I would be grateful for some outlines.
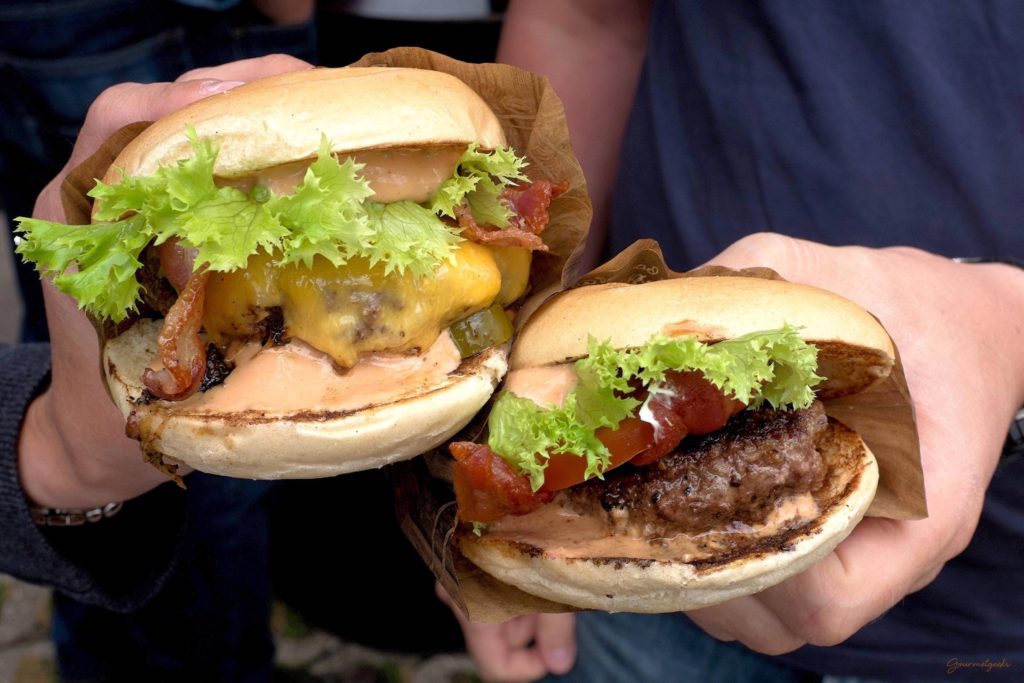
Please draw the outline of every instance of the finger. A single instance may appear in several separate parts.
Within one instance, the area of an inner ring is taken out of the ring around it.
[[[812,243],[772,233],[755,233],[739,240],[728,247],[704,265],[718,265],[736,269],[766,266],[772,268],[784,277],[790,278],[794,272],[805,269],[804,264],[808,257],[806,253]]]
[[[504,636],[508,630],[505,624],[472,624],[467,621],[463,627],[467,648],[477,665],[481,676],[487,681],[521,681],[537,679],[547,673],[546,667],[538,651],[534,648],[512,647]],[[533,621],[533,615],[529,617],[520,617],[513,621]]]
[[[804,640],[790,631],[784,622],[770,609],[753,596],[746,596],[718,605],[688,612],[687,616],[701,628],[717,639],[726,641],[737,640],[753,650],[768,655],[782,654],[796,649],[806,644]]]
[[[467,650],[475,662],[482,677],[489,681],[505,681],[532,680],[544,675],[548,671],[539,654],[533,649],[511,648],[505,638],[505,633],[508,629],[509,621],[502,624],[474,624],[455,606],[451,597],[440,583],[435,582],[435,591],[439,598],[450,607],[463,632]],[[527,624],[533,619],[533,615],[512,620],[512,622]],[[534,629],[530,626],[526,643],[534,638]]]
[[[283,73],[310,69],[314,66],[300,59],[284,54],[274,54],[262,57],[242,60],[212,67],[204,67],[191,70],[178,77],[175,81],[204,80],[202,79],[251,81]]]
[[[90,107],[68,165],[73,168],[94,153],[106,139],[118,130],[129,124],[141,121],[154,121],[203,98],[224,92],[241,84],[242,81],[203,79],[174,83],[158,83],[150,84],[124,83],[113,86],[103,91]]]
[[[523,649],[534,641],[536,633],[536,623],[537,619],[535,615],[530,615],[525,617],[520,617],[512,619],[501,624],[503,638],[510,648],[515,649]]]
[[[756,232],[735,242],[704,265],[723,265],[733,269],[763,267],[769,267],[786,279],[796,282],[806,282],[806,275],[816,275],[822,273],[822,264],[835,252],[845,248],[839,247],[826,247],[815,243],[788,237],[772,232]]]
[[[539,614],[536,633],[536,646],[544,663],[549,671],[556,674],[563,674],[571,670],[576,656],[575,615],[571,613],[563,614]]]
[[[814,645],[831,646],[844,641],[865,624],[875,619],[908,593],[919,588],[936,574],[941,565],[929,560],[935,548],[922,546],[938,545],[938,540],[905,523],[882,518],[869,518],[862,521],[854,531],[836,550],[821,562],[793,578],[761,593],[758,597],[760,602],[777,615],[791,633]],[[886,557],[888,561],[878,562],[878,557]],[[921,542],[922,535],[928,540]]]

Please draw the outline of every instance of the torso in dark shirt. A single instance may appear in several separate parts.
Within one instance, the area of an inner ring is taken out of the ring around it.
[[[911,245],[949,256],[1024,256],[1024,2],[843,1],[691,2],[655,2],[648,57],[627,138],[615,201],[611,246],[616,252],[640,236],[658,238],[675,269],[694,267],[744,235],[765,229],[830,244]],[[1005,658],[1024,664],[1024,462],[999,469],[991,487],[981,524],[969,550],[951,562],[931,586],[911,596],[842,646],[826,650],[805,647],[787,660],[816,670],[864,675],[946,675],[936,664],[952,658]]]

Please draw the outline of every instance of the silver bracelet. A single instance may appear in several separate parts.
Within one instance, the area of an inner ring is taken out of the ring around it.
[[[67,509],[30,506],[30,511],[33,522],[39,526],[62,527],[81,526],[87,523],[94,523],[111,517],[117,514],[123,507],[123,502],[112,502],[102,506],[88,509]]]

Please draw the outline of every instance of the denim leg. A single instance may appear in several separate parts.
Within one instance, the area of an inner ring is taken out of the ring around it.
[[[268,545],[269,497],[277,482],[241,480],[195,472],[186,479],[189,490],[186,527],[178,563],[162,592],[149,604],[132,614],[117,614],[62,598],[55,601],[53,630],[62,680],[80,682],[189,680],[240,683],[270,683],[274,651],[269,628],[271,594]]]
[[[817,676],[781,665],[738,644],[720,642],[707,635],[681,614],[650,615],[621,613],[586,612],[577,615],[576,628],[578,650],[575,668],[562,678],[553,676],[543,680],[588,683],[634,683],[677,681],[697,681],[704,683],[798,683],[821,680]]]

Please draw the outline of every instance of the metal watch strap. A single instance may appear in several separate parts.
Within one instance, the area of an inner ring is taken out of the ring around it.
[[[1010,427],[1003,450],[1002,456],[1000,460],[1000,466],[1004,466],[1010,463],[1024,458],[1024,407],[1016,413]]]
[[[34,523],[40,526],[61,527],[80,526],[90,523],[98,522],[116,515],[123,507],[123,502],[112,502],[103,506],[87,509],[71,509],[49,508],[30,506],[30,512]]]
[[[1002,264],[1015,266],[1024,270],[1024,260],[1014,257],[975,257],[954,257],[952,260],[959,263],[970,264]]]

